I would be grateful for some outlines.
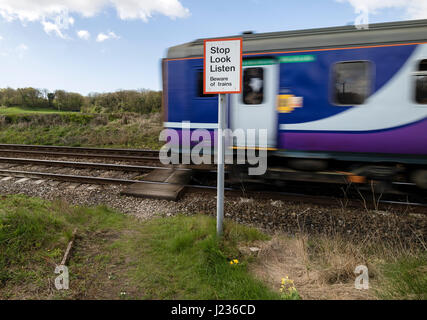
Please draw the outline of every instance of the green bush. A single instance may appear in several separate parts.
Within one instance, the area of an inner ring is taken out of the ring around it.
[[[84,96],[78,93],[69,92],[62,90],[57,90],[54,92],[50,92],[46,89],[37,89],[31,88],[17,88],[19,89],[6,88],[0,89],[0,105],[9,108],[20,108],[29,112],[35,111],[54,110],[62,112],[66,111],[71,112],[96,113],[124,113],[128,112],[142,114],[147,114],[159,112],[161,108],[162,96],[162,91],[142,90],[120,90],[115,92],[105,93],[92,93],[87,96]]]

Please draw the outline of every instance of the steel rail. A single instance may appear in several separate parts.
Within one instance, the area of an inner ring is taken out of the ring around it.
[[[181,185],[167,182],[162,182],[143,180],[136,180],[113,178],[86,176],[73,175],[59,174],[40,172],[24,171],[4,169],[0,169],[0,176],[10,176],[12,175],[17,178],[42,178],[60,181],[69,182],[75,182],[93,184],[128,184],[141,183],[145,184],[168,185]],[[184,187],[196,189],[216,190],[215,186],[186,185],[185,185]],[[233,190],[229,188],[225,188],[225,190]]]
[[[89,169],[110,170],[130,172],[144,172],[156,170],[192,171],[197,172],[216,173],[216,170],[212,170],[211,168],[201,167],[196,166],[186,167],[154,166],[127,165],[117,164],[103,163],[99,163],[76,161],[65,161],[49,160],[39,159],[17,158],[10,158],[0,157],[0,163],[9,163],[25,165],[40,165],[45,166],[66,167],[84,169]]]
[[[21,150],[15,149],[17,150],[11,149],[0,149],[0,154],[7,154],[30,155],[35,155],[51,157],[60,157],[93,158],[108,159],[120,161],[145,161],[143,160],[159,161],[159,156],[131,156],[114,154],[100,153],[102,154],[86,153],[65,152],[45,151]]]
[[[85,176],[71,175],[48,173],[38,172],[24,171],[10,170],[0,169],[0,176],[8,176],[12,175],[19,178],[44,178],[53,180],[57,180],[67,182],[75,182],[93,184],[131,184],[139,182],[138,180],[134,180],[111,178],[97,177]]]
[[[11,163],[25,165],[41,165],[46,166],[67,167],[85,169],[94,169],[109,170],[122,171],[143,172],[155,170],[189,170],[191,169],[179,168],[174,169],[169,167],[147,166],[125,165],[117,164],[95,163],[86,162],[64,161],[48,160],[34,159],[12,158],[8,158],[0,157],[0,163]]]
[[[166,182],[161,182],[142,180],[136,180],[100,177],[72,175],[60,174],[37,172],[0,169],[0,176],[13,176],[17,178],[34,178],[38,179],[42,178],[59,181],[86,184],[113,184],[126,185],[138,183],[146,184],[167,185],[175,185],[177,184]],[[239,189],[231,188],[225,188],[226,196],[243,196],[256,198],[282,200],[293,202],[304,202],[313,203],[321,205],[338,205],[337,201],[341,198],[293,193],[265,191],[243,191]],[[415,203],[383,200],[378,203],[404,207],[427,208],[427,203]],[[194,185],[187,184],[182,186],[194,191],[199,190],[199,191],[216,192],[216,186]],[[361,200],[351,199],[346,199],[350,201],[346,206],[355,207],[360,207],[366,205],[372,204],[370,200],[365,203]],[[424,210],[422,213],[427,214]]]
[[[159,151],[155,150],[138,149],[104,148],[82,147],[55,146],[37,145],[32,145],[10,144],[0,144],[0,148],[6,149],[27,150],[59,150],[65,152],[69,151],[82,153],[85,152],[106,153],[111,153],[109,154],[117,153],[124,154],[145,155],[149,154],[154,155],[158,155]]]

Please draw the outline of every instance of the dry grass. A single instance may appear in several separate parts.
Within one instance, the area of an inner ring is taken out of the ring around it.
[[[83,144],[93,146],[97,145],[102,146],[115,146],[134,147],[158,149],[160,147],[159,136],[162,126],[161,118],[160,114],[152,114],[133,117],[123,115],[121,119],[112,122],[107,126],[100,126],[86,135],[86,140]]]
[[[280,279],[286,276],[293,280],[300,295],[303,299],[316,300],[343,300],[358,300],[377,299],[384,279],[381,266],[387,261],[397,261],[408,254],[397,249],[363,243],[356,244],[338,237],[310,237],[304,234],[300,234],[295,237],[290,237],[283,235],[275,235],[271,241],[260,245],[260,249],[258,253],[259,263],[252,268],[252,272],[261,279],[269,283],[271,287],[277,290],[280,286]],[[370,290],[359,290],[354,287],[356,276],[354,272],[357,265],[366,265],[369,271],[370,285]]]
[[[154,149],[159,149],[162,144],[159,140],[159,134],[162,129],[161,115],[158,113],[154,114],[143,115],[133,114],[111,115],[101,114],[43,114],[7,116],[0,116],[0,142],[6,143],[29,144],[74,146],[133,148]]]
[[[370,272],[370,276],[373,277],[375,273],[373,265],[370,263],[369,258],[364,252],[363,243],[357,245],[351,242],[345,240],[338,236],[334,237],[335,238],[320,237],[311,243],[309,248],[307,248],[311,257],[311,260],[316,262],[322,269],[321,278],[326,284],[347,283],[353,281],[355,277],[354,272],[356,266],[361,265],[367,266]]]
[[[252,271],[256,276],[270,284],[272,288],[276,289],[280,288],[280,279],[286,276],[293,280],[300,295],[303,299],[361,300],[374,299],[427,299],[427,250],[422,249],[418,246],[409,247],[393,243],[373,241],[373,239],[367,238],[360,242],[351,241],[337,234],[333,236],[319,235],[313,236],[302,232],[293,237],[282,234],[276,234],[270,241],[259,244],[258,263],[252,267]],[[367,267],[369,272],[369,290],[359,290],[355,288],[355,281],[357,276],[354,272],[358,265],[363,265]]]

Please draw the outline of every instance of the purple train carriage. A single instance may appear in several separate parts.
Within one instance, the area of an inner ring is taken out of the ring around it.
[[[302,171],[334,169],[346,170],[362,176],[388,180],[393,179],[398,175],[422,188],[427,188],[427,19],[403,22],[374,24],[367,30],[359,30],[351,26],[257,34],[243,33],[243,89],[241,94],[229,95],[227,124],[229,129],[268,129],[267,143],[269,163]],[[206,129],[212,132],[217,128],[218,110],[218,96],[203,94],[203,38],[192,42],[169,48],[167,56],[162,62],[164,127],[181,130],[183,122],[188,122],[191,130]],[[241,147],[250,146],[256,148],[258,141],[246,141]]]

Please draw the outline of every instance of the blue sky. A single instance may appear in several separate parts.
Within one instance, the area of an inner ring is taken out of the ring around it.
[[[344,25],[354,22],[357,15],[356,10],[369,10],[370,23],[402,20],[427,17],[426,0],[369,0],[303,0],[295,1],[273,0],[150,0],[94,0],[90,6],[83,0],[44,0],[40,5],[31,0],[0,0],[0,88],[9,86],[14,88],[30,86],[52,90],[61,89],[82,93],[114,91],[118,89],[134,89],[145,88],[159,90],[161,86],[160,61],[168,47],[200,38],[233,35],[249,30],[257,32],[267,32]]]

